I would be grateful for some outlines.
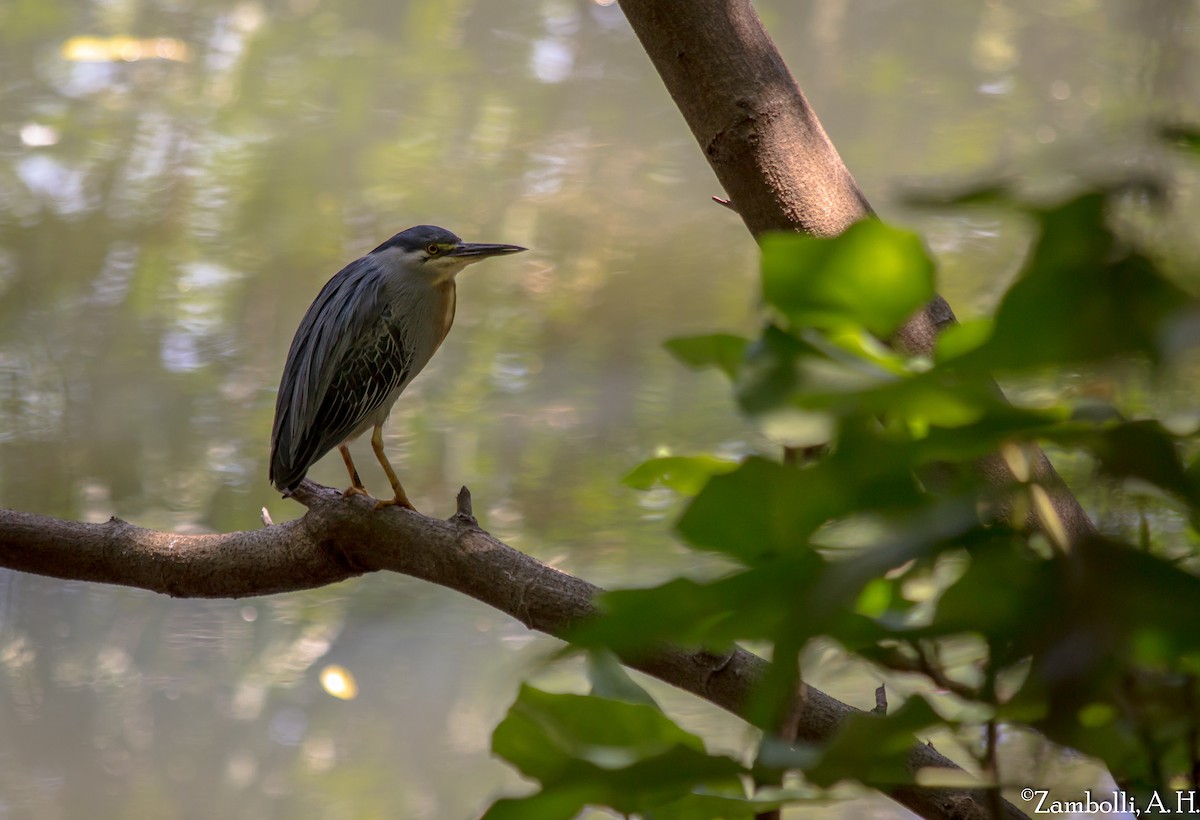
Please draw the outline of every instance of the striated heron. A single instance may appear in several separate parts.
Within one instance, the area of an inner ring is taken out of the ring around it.
[[[302,319],[291,345],[278,390],[271,446],[270,481],[287,496],[300,484],[309,468],[334,447],[339,448],[352,482],[345,495],[367,494],[349,452],[348,443],[372,427],[371,446],[394,491],[394,499],[377,501],[376,508],[393,505],[414,509],[384,452],[382,426],[397,398],[429,361],[449,332],[456,311],[455,276],[468,265],[486,258],[527,250],[517,245],[466,243],[444,228],[422,225],[400,232],[363,257],[347,265],[324,286]]]

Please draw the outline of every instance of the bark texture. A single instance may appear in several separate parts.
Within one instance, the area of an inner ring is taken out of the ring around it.
[[[800,230],[818,236],[834,236],[871,213],[871,209],[772,42],[748,0],[690,0],[686,5],[670,0],[620,0],[621,7],[736,210],[754,236],[769,230]]]

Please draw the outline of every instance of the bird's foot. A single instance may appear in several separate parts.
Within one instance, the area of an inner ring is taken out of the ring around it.
[[[384,500],[377,500],[373,510],[377,511],[386,507],[397,506],[411,510],[415,512],[418,511],[407,498],[406,496],[400,495],[392,499]]]
[[[352,485],[343,491],[343,496],[347,498],[357,495],[362,495],[370,497],[369,493],[363,486],[357,485]]]

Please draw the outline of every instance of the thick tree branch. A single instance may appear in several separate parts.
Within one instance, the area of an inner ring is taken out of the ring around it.
[[[387,570],[420,578],[464,593],[518,619],[528,627],[557,637],[595,612],[594,598],[601,590],[589,582],[550,567],[506,545],[478,527],[471,513],[469,493],[460,493],[457,513],[445,522],[397,507],[374,512],[372,500],[362,497],[343,498],[338,491],[305,481],[293,496],[310,509],[301,519],[252,531],[204,535],[180,535],[144,529],[115,518],[104,524],[89,524],[0,509],[0,566],[46,576],[136,587],[179,597],[231,598],[286,592],[323,586],[374,571]],[[630,666],[740,715],[748,695],[766,671],[766,660],[740,649],[726,655],[667,648],[654,654],[623,659]],[[983,817],[980,792],[921,789],[901,785],[889,794],[925,817]],[[827,741],[845,716],[858,710],[808,686],[796,737],[813,742]],[[926,767],[955,768],[953,763],[928,746],[916,744],[910,754],[913,771]]]

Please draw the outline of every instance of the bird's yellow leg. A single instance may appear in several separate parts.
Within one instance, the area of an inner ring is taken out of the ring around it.
[[[343,494],[346,498],[353,495],[370,495],[362,483],[347,446],[343,444],[338,447],[351,478],[351,486],[346,489]]]
[[[372,448],[380,464],[388,478],[394,491],[394,499],[377,501],[376,509],[395,505],[404,507],[415,511],[415,508],[409,500],[403,488],[384,451],[381,425],[375,425],[371,440]]]

